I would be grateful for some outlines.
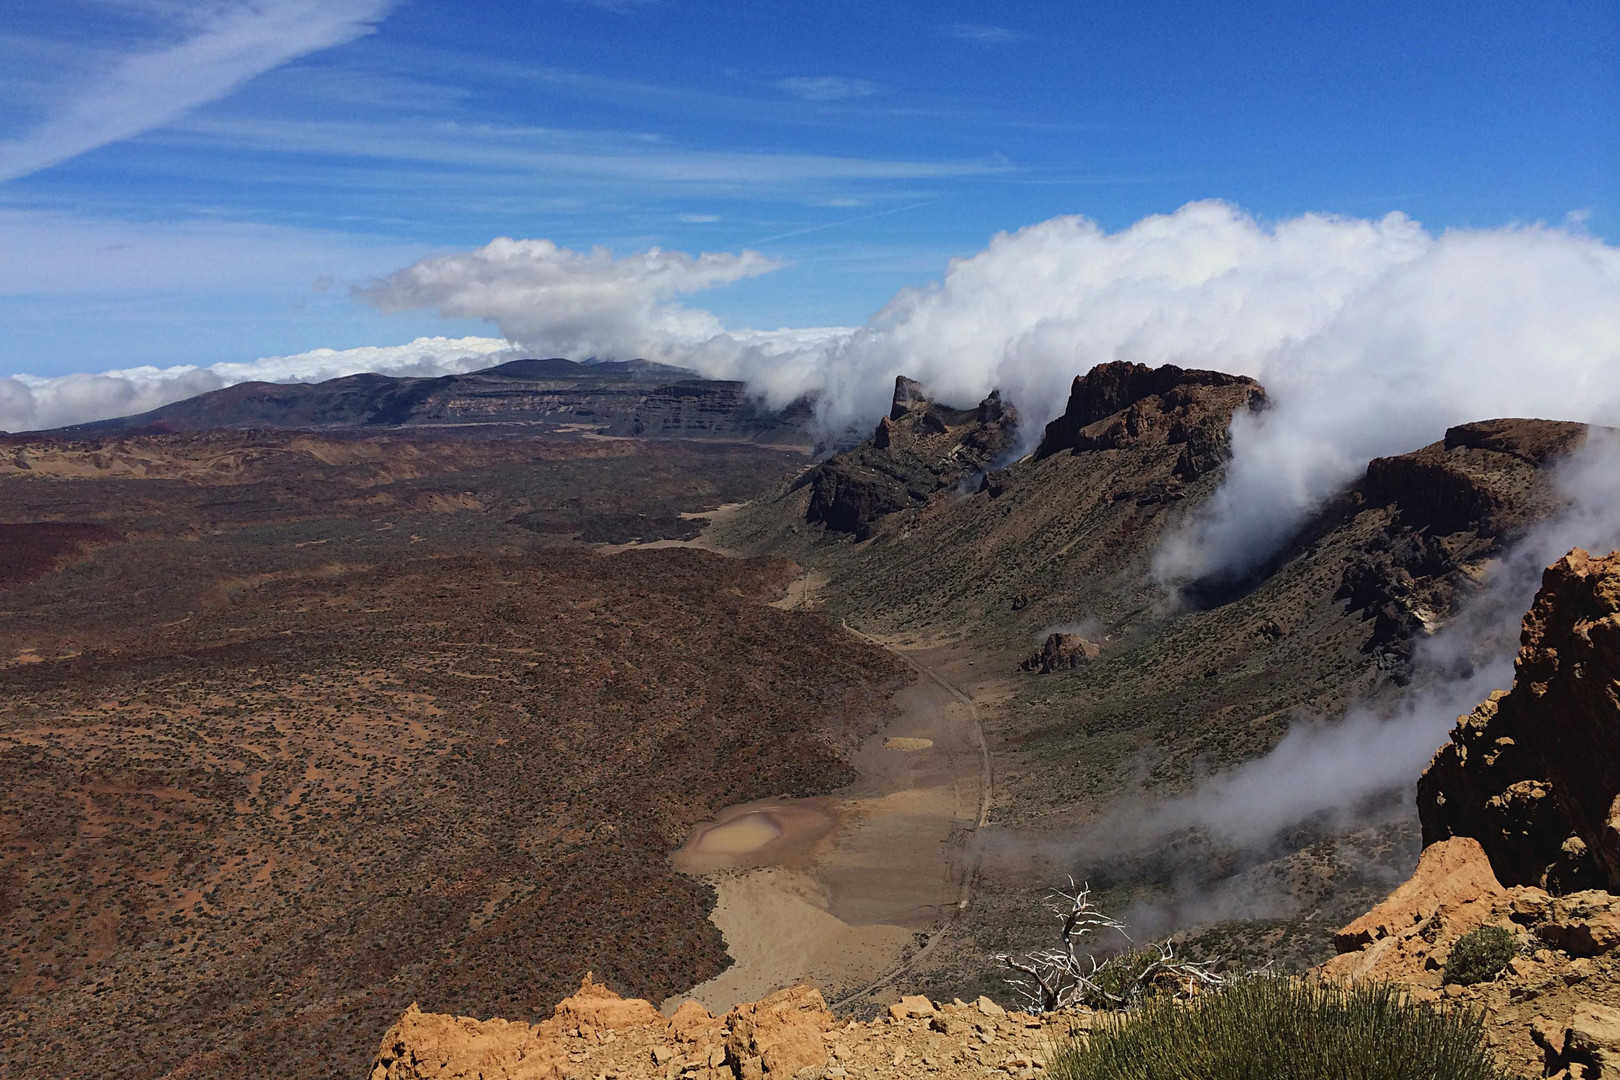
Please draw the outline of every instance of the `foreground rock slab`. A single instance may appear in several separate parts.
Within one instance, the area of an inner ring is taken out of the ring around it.
[[[1042,1074],[1058,1041],[1091,1027],[1091,1013],[1076,1009],[1040,1017],[1007,1012],[988,1000],[942,1003],[912,994],[875,1020],[837,1022],[814,987],[793,986],[715,1018],[693,1001],[682,1005],[670,1019],[651,1012],[649,1003],[622,998],[588,978],[579,993],[559,1004],[553,1016],[537,1024],[427,1014],[412,1006],[386,1034],[367,1080],[722,1080],[842,1080],[847,1077],[1034,1078]],[[591,1023],[585,1016],[608,1018],[624,1026],[606,1027]]]

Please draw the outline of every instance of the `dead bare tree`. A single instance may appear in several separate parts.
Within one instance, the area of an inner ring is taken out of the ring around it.
[[[1021,975],[1008,981],[1024,999],[1026,1010],[1035,1014],[1055,1011],[1080,1001],[1108,1008],[1125,1008],[1152,992],[1167,991],[1183,997],[1226,983],[1225,977],[1213,971],[1214,962],[1194,963],[1177,957],[1169,940],[1099,963],[1095,953],[1097,936],[1110,929],[1130,940],[1121,923],[1100,911],[1091,901],[1089,887],[1077,887],[1071,877],[1068,891],[1053,889],[1047,904],[1061,923],[1060,948],[1032,951],[1020,959],[1004,953],[993,957]]]

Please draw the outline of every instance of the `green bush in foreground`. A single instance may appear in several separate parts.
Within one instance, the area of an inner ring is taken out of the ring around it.
[[[1407,1000],[1398,990],[1385,986],[1304,985],[1281,977],[1249,977],[1181,1003],[1162,997],[1148,1000],[1137,1013],[1102,1017],[1088,1039],[1079,1037],[1053,1054],[1051,1080],[1505,1080],[1485,1049],[1478,1015]]]
[[[1453,946],[1447,958],[1444,973],[1444,982],[1469,985],[1494,979],[1514,957],[1518,950],[1511,932],[1501,926],[1485,926],[1463,935]]]

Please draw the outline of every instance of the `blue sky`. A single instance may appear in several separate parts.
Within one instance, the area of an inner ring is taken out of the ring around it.
[[[352,292],[424,257],[478,247],[499,236],[544,238],[576,250],[761,251],[783,267],[704,292],[703,305],[731,327],[858,325],[902,287],[940,279],[950,257],[978,252],[995,232],[1078,213],[1113,231],[1197,199],[1226,199],[1267,221],[1314,211],[1368,218],[1403,210],[1432,231],[1566,220],[1603,241],[1619,236],[1620,34],[1613,2],[1356,4],[792,3],[543,0],[497,5],[411,0],[56,0],[9,9],[0,44],[0,374],[50,375],[139,365],[216,364],[309,350],[400,343],[422,334],[494,334],[489,323],[419,308],[383,312]]]

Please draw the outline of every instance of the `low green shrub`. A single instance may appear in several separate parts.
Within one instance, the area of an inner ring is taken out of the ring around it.
[[[1174,983],[1163,985],[1148,976],[1151,969],[1164,959],[1157,949],[1143,949],[1121,953],[1104,962],[1090,978],[1091,985],[1082,987],[1077,997],[1078,1003],[1096,1010],[1115,1010],[1135,1005],[1145,998],[1153,996],[1162,989],[1177,989]]]
[[[1410,1000],[1394,988],[1382,985],[1310,985],[1279,977],[1249,977],[1181,1002],[1162,996],[1148,1000],[1136,1012],[1100,1017],[1089,1038],[1078,1035],[1055,1052],[1049,1074],[1052,1080],[1506,1080],[1484,1048],[1479,1015]]]
[[[1467,985],[1493,980],[1517,954],[1517,945],[1510,931],[1500,926],[1485,926],[1463,935],[1453,946],[1447,958],[1444,971],[1444,982]]]

